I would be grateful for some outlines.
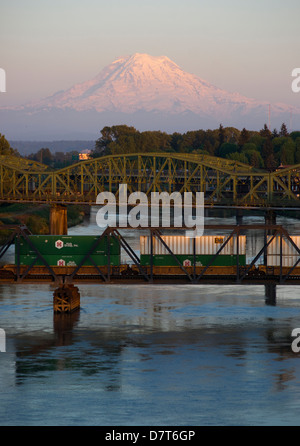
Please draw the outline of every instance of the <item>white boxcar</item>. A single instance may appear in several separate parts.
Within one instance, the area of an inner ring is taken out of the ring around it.
[[[291,267],[296,263],[300,255],[299,253],[289,240],[283,237],[282,240],[282,266]],[[270,244],[267,249],[267,266],[280,266],[280,250],[281,252],[280,243],[280,236],[276,236]],[[290,237],[295,244],[300,250],[300,236],[292,236]],[[269,241],[273,236],[268,236],[266,241]],[[300,266],[300,262],[298,265]]]
[[[195,254],[212,255],[216,254],[221,247],[225,242],[229,236],[212,235],[210,236],[195,237]],[[193,255],[194,243],[194,239],[183,236],[161,236],[161,238],[174,254],[180,254]],[[237,255],[237,238],[233,236],[219,254],[222,255]],[[149,255],[151,251],[150,238],[149,236],[140,236],[140,251],[141,255]],[[155,237],[153,237],[153,255],[165,255],[169,254],[167,248]],[[239,255],[246,255],[246,236],[239,236]]]

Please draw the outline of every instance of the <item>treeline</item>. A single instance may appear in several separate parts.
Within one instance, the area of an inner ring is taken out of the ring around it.
[[[275,128],[271,133],[266,124],[260,131],[253,131],[245,129],[239,130],[233,127],[224,127],[220,125],[218,129],[189,131],[181,134],[177,132],[170,134],[160,131],[147,131],[141,132],[132,127],[124,125],[107,126],[102,129],[100,138],[95,142],[95,149],[91,151],[90,156],[95,157],[118,154],[159,152],[205,154],[239,161],[250,165],[256,168],[271,171],[275,170],[280,166],[288,166],[300,163],[300,130],[289,133],[284,122],[278,132]],[[79,151],[52,153],[49,148],[42,148],[35,153],[30,154],[27,158],[43,163],[54,169],[62,168],[79,161]],[[0,155],[19,155],[18,151],[12,148],[4,136],[0,134]]]
[[[27,158],[44,164],[52,168],[57,169],[63,168],[68,166],[71,164],[79,161],[79,151],[61,152],[55,152],[53,155],[49,148],[42,148],[35,153],[33,153],[28,155]]]
[[[233,127],[223,127],[221,124],[217,130],[201,130],[189,131],[183,134],[177,133],[169,134],[159,131],[147,131],[141,132],[132,127],[120,125],[110,127],[106,126],[101,131],[101,137],[95,142],[95,148],[90,155],[95,157],[118,154],[160,152],[205,154],[239,161],[271,172],[281,165],[291,165],[300,163],[300,130],[289,133],[284,122],[278,132],[275,128],[272,133],[266,125],[259,131],[250,131],[245,128],[241,131]]]
[[[17,150],[12,148],[10,144],[6,138],[5,139],[5,135],[2,135],[0,132],[0,155],[9,156],[9,155],[20,156]]]
[[[42,163],[52,168],[57,169],[69,166],[71,164],[79,161],[79,152],[74,150],[69,152],[58,152],[52,153],[49,148],[41,148],[35,153],[30,154],[25,158],[32,160]],[[12,155],[17,156],[21,156],[17,149],[12,148],[8,140],[0,132],[0,155],[4,155],[7,156]]]

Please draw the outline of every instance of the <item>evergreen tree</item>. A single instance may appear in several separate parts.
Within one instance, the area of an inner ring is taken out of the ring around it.
[[[279,135],[284,137],[288,137],[289,135],[286,125],[283,123],[280,130]]]
[[[272,172],[276,167],[276,163],[272,142],[270,136],[268,139],[267,137],[263,145],[262,152],[262,156],[264,160],[265,168],[270,172]]]
[[[250,137],[250,135],[248,131],[244,128],[243,128],[240,134],[238,141],[239,148],[241,149],[243,145],[247,143],[249,141]]]
[[[16,151],[12,148],[11,148],[10,144],[5,137],[5,136],[0,133],[0,155],[18,155],[17,151]]]
[[[271,134],[272,135],[267,125],[268,124],[265,124],[263,129],[260,131],[260,135],[265,138],[271,138]]]
[[[218,149],[220,148],[225,141],[225,132],[224,128],[221,123],[219,127],[218,138],[219,142]]]
[[[51,151],[50,152],[49,148],[41,148],[37,153],[35,159],[39,162],[45,164],[49,166],[52,164],[53,158]]]

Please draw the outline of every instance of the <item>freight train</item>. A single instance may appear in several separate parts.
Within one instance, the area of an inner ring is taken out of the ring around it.
[[[137,275],[141,273],[163,276],[181,275],[194,273],[199,275],[205,268],[205,275],[231,276],[236,275],[238,269],[240,274],[249,269],[250,261],[247,257],[246,250],[247,236],[234,236],[227,241],[229,235],[212,235],[190,238],[183,236],[161,236],[161,240],[147,236],[140,236],[140,250],[139,265],[133,264],[129,265],[122,262],[121,245],[117,238],[105,236],[98,242],[100,236],[79,236],[29,235],[28,240],[20,237],[15,243],[15,264],[24,269],[32,265],[36,268],[45,266],[45,262],[57,271],[68,274],[81,264],[81,274],[88,274],[99,267],[104,275],[109,271],[111,275]],[[267,248],[267,264],[253,266],[246,274],[257,276],[287,274],[299,259],[299,253],[288,241],[276,236]],[[300,249],[300,236],[295,236],[290,238]],[[300,266],[296,266],[290,274],[300,276]]]

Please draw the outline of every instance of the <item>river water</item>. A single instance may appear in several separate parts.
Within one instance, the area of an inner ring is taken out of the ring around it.
[[[81,310],[70,316],[54,317],[52,308],[53,286],[45,284],[0,284],[0,326],[6,332],[6,352],[0,352],[0,426],[62,426],[94,425],[101,426],[181,426],[298,425],[300,413],[300,354],[292,351],[292,330],[300,326],[300,289],[295,286],[277,286],[277,306],[266,305],[264,286],[158,285],[80,285]],[[71,229],[69,234],[99,234],[93,211],[90,222]],[[300,225],[297,221],[278,218],[278,223],[286,226],[291,234],[299,234]],[[249,239],[250,249],[256,249],[261,235],[257,233]],[[138,249],[136,234],[133,230],[129,235],[129,241]],[[247,218],[244,223],[258,222],[257,218]],[[5,260],[9,262],[14,254],[10,250]],[[212,223],[222,222],[213,218]]]

